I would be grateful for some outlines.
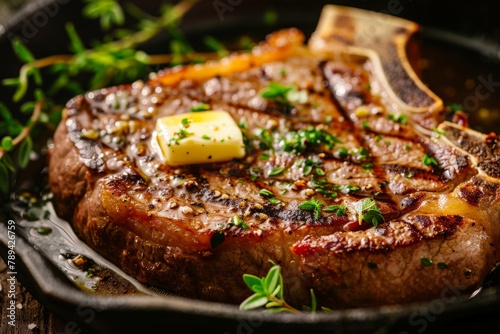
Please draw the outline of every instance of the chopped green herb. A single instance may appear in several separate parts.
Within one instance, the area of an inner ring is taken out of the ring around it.
[[[414,175],[412,171],[405,171],[404,173],[404,177],[408,179],[414,178],[413,177]]]
[[[224,232],[220,231],[217,231],[212,235],[210,239],[210,243],[212,248],[215,248],[224,242],[225,238]]]
[[[365,163],[367,164],[363,164],[361,165],[364,170],[365,171],[369,172],[370,171],[373,169],[373,163]]]
[[[364,221],[373,225],[373,227],[377,227],[381,223],[385,221],[378,208],[375,200],[371,198],[366,198],[355,203],[355,209],[358,214],[358,221],[360,225]]]
[[[424,266],[431,266],[433,264],[432,260],[431,260],[427,258],[423,257],[422,259],[421,257],[421,264]]]
[[[284,167],[277,167],[273,168],[270,172],[269,170],[268,176],[275,176],[280,174],[284,171]]]
[[[231,219],[231,220],[230,224],[234,225],[243,229],[247,229],[249,228],[244,221],[239,215],[234,215]]]
[[[206,111],[211,109],[211,106],[209,104],[205,104],[204,103],[191,107],[190,111],[193,112],[199,112]]]
[[[434,128],[433,131],[434,134],[436,139],[439,139],[441,136],[445,134],[445,131],[441,130],[437,128]]]
[[[270,155],[268,154],[262,153],[264,154],[262,154],[259,156],[259,160],[266,160],[270,158]]]
[[[274,197],[274,194],[270,191],[267,189],[262,189],[259,191],[259,195],[263,197]]]
[[[304,176],[308,175],[312,172],[313,168],[316,168],[316,172],[319,172],[317,171],[321,169],[316,166],[318,166],[323,162],[317,158],[313,157],[315,158],[300,159],[295,162],[295,166],[300,167],[302,167],[302,172]],[[325,174],[322,170],[316,175],[320,175],[323,172],[323,176]]]
[[[427,154],[425,154],[423,161],[424,165],[427,166],[431,165],[432,166],[438,166],[438,162],[432,157],[431,157]]]
[[[438,262],[437,265],[438,268],[440,269],[444,269],[448,268],[448,265],[446,263],[442,262]]]
[[[292,103],[298,103],[302,104],[307,102],[308,98],[307,92],[303,90],[298,90],[293,86],[286,86],[280,83],[276,82],[270,82],[267,87],[262,90],[261,95],[264,98],[278,105],[284,106],[288,108],[292,108]]]
[[[270,203],[273,204],[277,204],[281,203],[281,200],[278,199],[274,197],[270,197],[269,200]]]
[[[371,154],[369,148],[365,147],[361,147],[353,149],[347,153],[353,156],[357,159],[362,161],[365,160],[371,156]]]
[[[325,179],[324,178],[318,179],[317,179],[313,176],[311,181],[313,185],[315,192],[321,195],[325,198],[330,199],[336,198],[338,194],[337,194],[336,190],[338,190],[338,186],[335,185],[329,182]]]
[[[257,167],[255,167],[250,169],[250,176],[252,181],[256,181],[260,176],[260,169]]]
[[[259,141],[258,146],[260,150],[264,150],[273,149],[273,144],[274,140],[273,135],[270,130],[264,129],[257,129],[256,132],[256,139],[260,140]]]
[[[336,210],[336,215],[340,217],[340,216],[344,215],[345,212],[347,208],[345,205],[331,205],[324,208],[325,213],[326,212],[335,212]]]
[[[315,171],[316,175],[320,176],[324,176],[325,174],[324,170],[320,168],[316,168]]]
[[[312,126],[308,126],[307,128],[287,133],[285,137],[280,138],[279,142],[279,146],[282,147],[285,152],[289,152],[295,154],[300,154],[305,152],[309,148],[314,148],[322,146],[330,150],[337,144],[342,142],[334,135],[322,130],[319,130]]]
[[[249,129],[248,128],[248,123],[245,118],[242,118],[238,124],[239,128],[245,130]]]
[[[407,123],[407,116],[403,114],[399,114],[397,115],[393,114],[389,114],[388,117],[388,119],[401,124],[404,125]]]
[[[405,145],[404,149],[405,147],[405,151],[406,149],[408,151],[412,149],[410,145]]]
[[[344,158],[347,157],[348,153],[348,150],[346,148],[342,148],[338,150],[338,155],[339,153],[340,158]]]
[[[275,104],[288,106],[291,107],[291,106],[287,98],[287,94],[294,88],[291,86],[286,86],[280,83],[276,82],[270,82],[266,88],[260,93],[262,97],[275,103]]]
[[[349,186],[348,184],[343,186],[343,189],[347,190],[347,193],[356,191],[360,189],[360,188],[356,186],[350,185]],[[345,190],[344,192],[346,192]]]
[[[304,175],[308,175],[312,172],[312,168],[314,167],[308,165],[304,166],[304,167],[302,171]]]
[[[324,205],[322,202],[313,197],[310,201],[307,201],[302,203],[297,207],[302,210],[314,212],[315,219],[319,219],[321,216],[321,210]]]
[[[205,134],[204,135],[203,134],[201,138],[205,140],[211,140],[211,137]]]
[[[370,126],[368,122],[365,120],[362,122],[362,127],[366,130],[370,130]]]

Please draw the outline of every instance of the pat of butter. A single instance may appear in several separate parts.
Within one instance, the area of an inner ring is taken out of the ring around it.
[[[153,137],[153,147],[155,147],[165,164],[174,166],[183,165],[228,161],[236,158],[241,158],[245,156],[245,147],[243,141],[241,130],[229,113],[222,111],[206,111],[192,113],[167,116],[159,118],[156,123],[155,135]]]

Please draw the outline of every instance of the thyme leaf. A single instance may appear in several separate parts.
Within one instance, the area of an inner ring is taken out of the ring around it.
[[[316,220],[320,218],[321,216],[321,212],[323,205],[325,204],[313,197],[310,201],[308,201],[301,203],[298,207],[299,209],[313,212]]]
[[[427,154],[426,153],[423,160],[423,164],[426,166],[433,166],[437,167],[438,166],[438,162],[432,157],[431,157]]]
[[[281,267],[273,262],[269,261],[272,266],[264,277],[260,278],[254,275],[248,274],[243,274],[243,281],[253,293],[239,305],[240,310],[263,309],[270,312],[286,312],[299,313],[300,311],[286,302],[284,298],[284,281],[281,272]],[[317,306],[316,296],[311,288],[310,292],[311,296],[311,306],[304,306],[303,309],[312,313],[316,312]],[[329,308],[320,308],[325,311],[331,311]]]
[[[371,198],[366,198],[355,203],[355,210],[358,214],[358,221],[360,225],[364,221],[373,225],[373,227],[377,227],[381,223],[385,221],[383,217],[378,208],[375,200]]]
[[[336,210],[336,215],[339,216],[339,217],[344,215],[347,208],[345,205],[329,205],[331,206],[326,206],[324,209],[325,212],[335,212]]]

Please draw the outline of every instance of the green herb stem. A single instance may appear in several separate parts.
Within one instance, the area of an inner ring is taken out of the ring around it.
[[[184,0],[177,4],[170,10],[165,11],[161,17],[151,26],[145,29],[132,34],[123,39],[122,39],[102,45],[102,49],[115,50],[132,48],[149,40],[160,32],[165,27],[174,23],[185,15],[199,0]]]
[[[38,101],[35,103],[35,107],[32,115],[30,119],[27,123],[27,124],[16,137],[12,140],[12,144],[14,147],[21,143],[26,137],[28,137],[33,127],[37,122],[41,112],[43,106],[43,102],[42,101]],[[2,159],[7,150],[1,147],[0,148],[0,159]]]

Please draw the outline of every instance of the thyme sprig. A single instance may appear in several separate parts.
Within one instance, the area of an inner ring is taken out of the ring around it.
[[[246,274],[243,275],[243,279],[245,283],[254,293],[241,303],[239,307],[242,310],[247,310],[263,308],[267,311],[274,312],[286,312],[299,313],[300,311],[286,302],[284,298],[284,284],[280,266],[275,264],[271,261],[269,261],[272,266],[265,277],[260,278],[254,275]],[[304,306],[303,309],[313,313],[317,311],[317,302],[313,289],[310,290],[311,298],[311,306]],[[329,308],[322,307],[322,311],[331,311]]]
[[[18,59],[23,63],[17,77],[4,79],[1,86],[14,89],[10,106],[0,101],[0,192],[8,195],[10,182],[17,171],[26,167],[36,142],[36,137],[42,133],[40,125],[53,132],[59,121],[64,104],[69,97],[91,90],[144,78],[151,72],[151,65],[174,65],[174,61],[190,62],[195,60],[199,61],[202,57],[211,58],[217,57],[217,53],[202,54],[193,51],[177,28],[177,24],[198,0],[183,0],[174,5],[163,7],[159,17],[138,14],[138,8],[128,5],[131,15],[139,20],[136,30],[124,32],[118,28],[103,37],[102,41],[94,41],[91,47],[87,47],[79,35],[75,26],[71,23],[66,24],[66,31],[70,44],[71,53],[52,55],[39,59],[18,39],[12,39],[12,47]],[[99,20],[103,31],[124,24],[124,10],[118,0],[84,0],[86,3],[82,11],[83,17]],[[140,49],[143,44],[164,30],[174,33],[171,43],[183,51],[170,54],[150,55]],[[33,91],[33,98],[27,96]],[[86,83],[82,78],[90,78]],[[17,117],[18,113],[25,116]]]

